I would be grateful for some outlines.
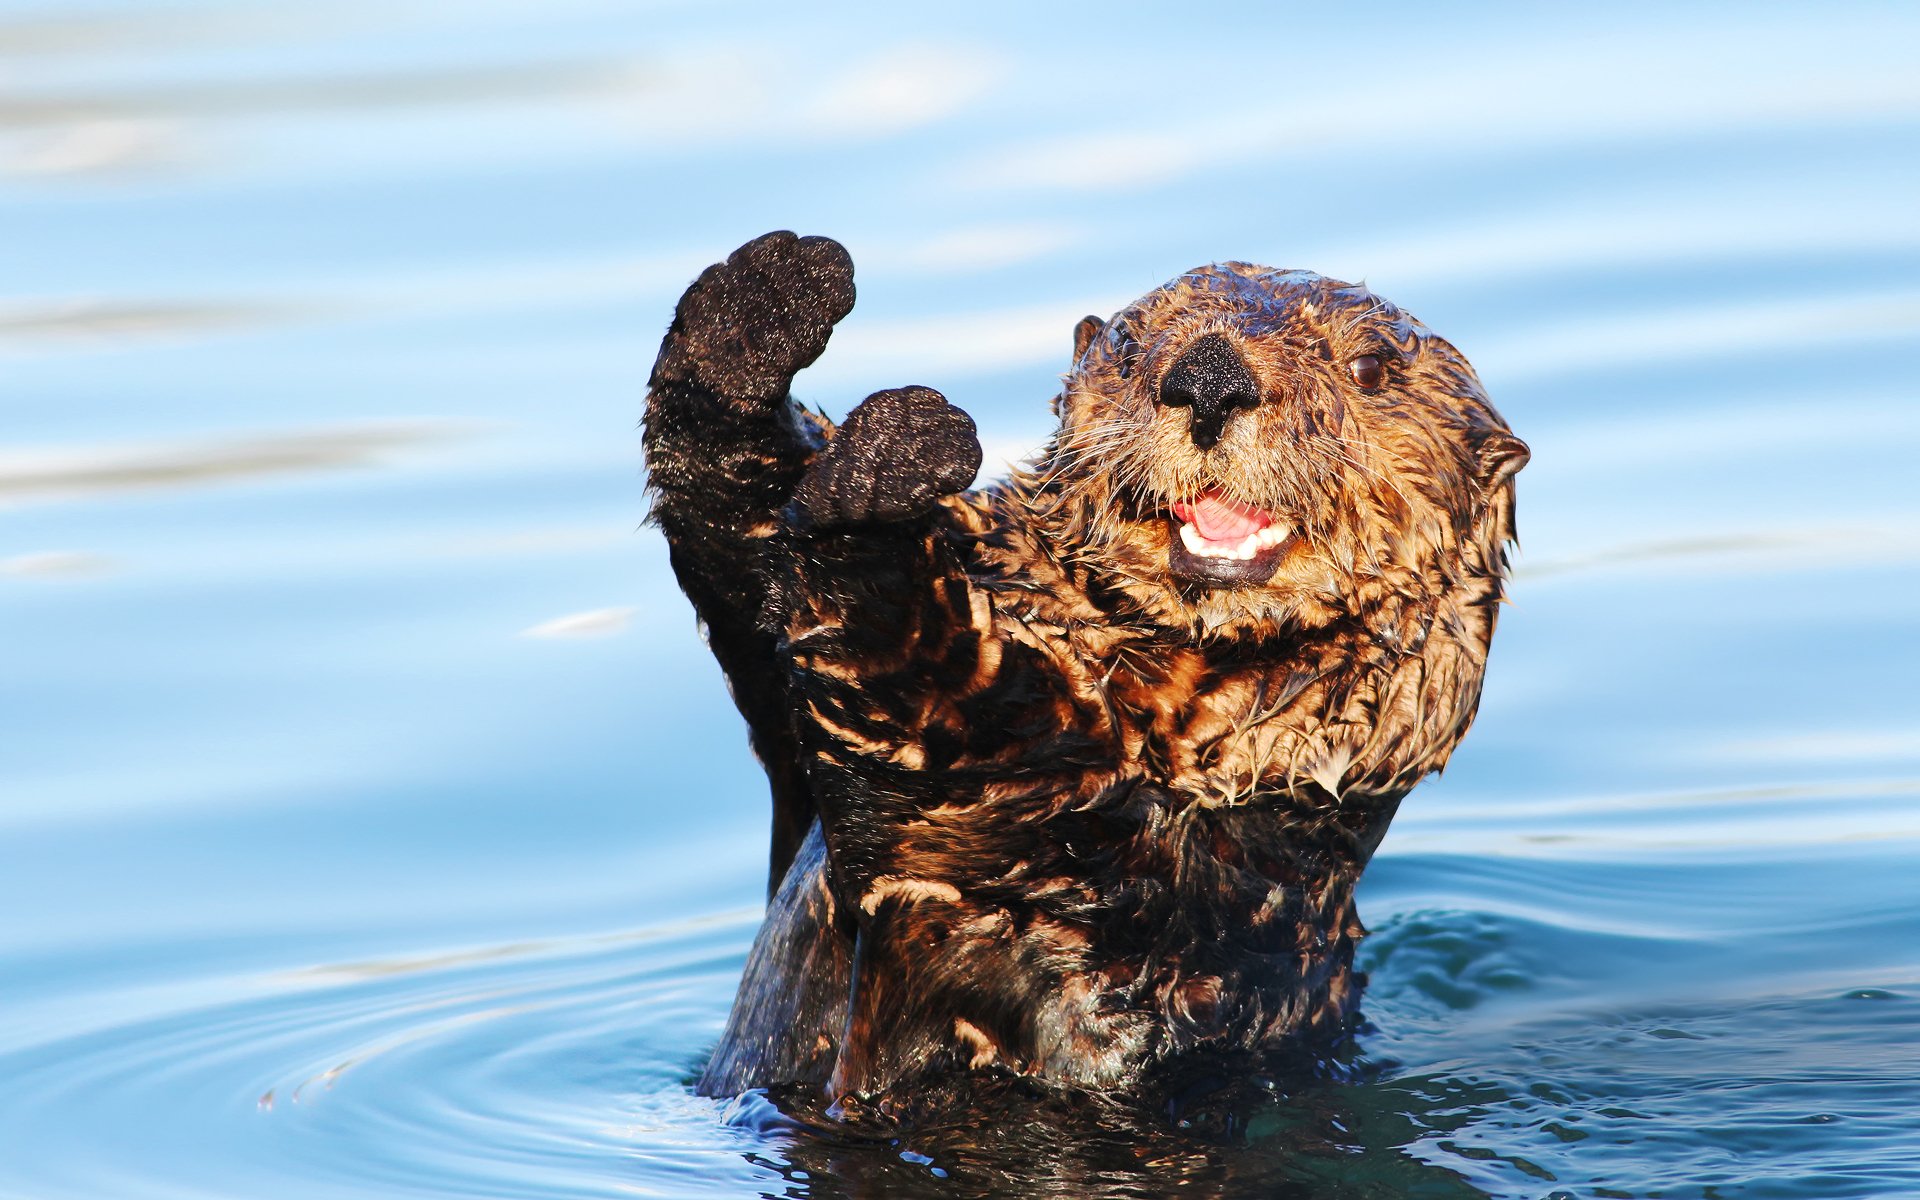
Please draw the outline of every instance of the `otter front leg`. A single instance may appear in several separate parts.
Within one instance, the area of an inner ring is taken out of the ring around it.
[[[971,418],[930,388],[912,387],[875,393],[855,408],[807,470],[785,512],[788,526],[783,613],[799,682],[798,702],[810,699],[809,685],[821,682],[813,664],[845,663],[864,675],[875,661],[901,662],[930,653],[954,622],[950,606],[967,592],[967,579],[955,552],[941,499],[965,489],[983,458]]]
[[[644,445],[655,502],[654,516],[678,551],[734,553],[771,533],[768,523],[787,500],[822,440],[820,423],[793,403],[789,395],[792,378],[822,354],[835,324],[853,308],[852,262],[838,242],[780,231],[753,240],[704,272],[682,297],[653,369],[646,412]],[[715,565],[730,571],[739,558]]]
[[[939,392],[922,386],[876,392],[852,411],[829,447],[813,463],[795,491],[788,518],[799,530],[847,530],[870,523],[909,523],[930,514],[941,497],[963,491],[978,472],[983,457],[974,422],[965,412],[949,404]]]
[[[967,487],[982,461],[973,421],[929,388],[907,388],[875,394],[856,408],[805,474],[787,514],[791,526],[787,626],[794,670],[796,714],[820,808],[826,847],[825,869],[838,909],[860,928],[844,1029],[825,1087],[833,1100],[872,1090],[946,1052],[954,1024],[951,1012],[928,1015],[892,945],[913,927],[885,897],[914,886],[899,861],[900,829],[950,796],[951,692],[974,676],[990,611],[967,571],[971,551],[940,500]]]
[[[856,407],[807,471],[788,509],[782,614],[793,671],[793,697],[804,749],[815,762],[815,790],[821,792],[820,759],[874,755],[904,762],[917,757],[921,718],[945,671],[931,670],[957,651],[978,649],[978,634],[959,646],[973,622],[973,587],[966,570],[967,541],[940,500],[965,488],[981,464],[981,452],[971,419],[931,389],[913,387],[877,393]],[[829,846],[833,845],[835,812],[826,811]]]
[[[788,395],[793,375],[819,358],[835,325],[854,305],[852,264],[844,248],[830,239],[775,232],[756,239],[705,271],[681,298],[653,370],[645,418],[644,447],[654,498],[653,519],[667,535],[675,575],[697,611],[770,779],[774,813],[769,889],[777,886],[815,813],[793,737],[784,672],[764,619],[769,593],[768,538],[780,528],[779,515],[824,439],[825,423],[800,409]]]

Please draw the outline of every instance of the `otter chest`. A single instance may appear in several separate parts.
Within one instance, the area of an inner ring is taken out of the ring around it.
[[[1005,643],[1020,650],[1003,656],[1003,669],[1040,674],[1052,682],[1010,689],[1010,693],[1045,698],[1044,711],[973,711],[993,728],[1052,723],[1056,737],[1101,747],[1088,778],[1150,779],[1195,802],[1212,805],[1241,803],[1262,789],[1285,788],[1324,773],[1328,694],[1320,670],[1303,670],[1297,657],[1284,663],[1186,644],[1131,639],[1106,627],[1089,624],[1055,624],[1017,618],[1003,621]]]

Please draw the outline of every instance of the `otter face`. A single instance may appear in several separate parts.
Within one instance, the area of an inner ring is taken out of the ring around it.
[[[1035,495],[1096,571],[1104,565],[1117,585],[1163,623],[1225,633],[1281,624],[1321,626],[1395,596],[1436,597],[1466,576],[1499,579],[1511,530],[1512,478],[1528,452],[1493,409],[1465,357],[1396,307],[1355,284],[1235,262],[1195,269],[1103,322],[1088,317],[1076,335],[1076,361],[1060,402],[1061,427],[1032,479]]]

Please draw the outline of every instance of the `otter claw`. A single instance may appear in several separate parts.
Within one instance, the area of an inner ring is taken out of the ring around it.
[[[652,385],[693,384],[721,398],[764,404],[784,398],[795,373],[813,363],[825,349],[833,326],[851,311],[855,296],[851,258],[839,243],[826,237],[799,237],[788,231],[776,231],[751,241],[702,273],[683,295],[654,369]]]
[[[983,457],[973,420],[932,388],[912,387],[877,392],[855,408],[811,465],[795,492],[787,516],[796,529],[822,529],[861,523],[907,521],[930,513],[941,497],[965,490],[978,471]]]

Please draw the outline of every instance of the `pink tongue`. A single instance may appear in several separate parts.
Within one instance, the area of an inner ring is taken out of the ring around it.
[[[1174,514],[1183,521],[1193,524],[1200,535],[1208,541],[1235,543],[1270,524],[1272,519],[1265,511],[1253,506],[1237,504],[1220,498],[1216,493],[1204,493],[1194,504],[1178,503],[1173,505]]]

